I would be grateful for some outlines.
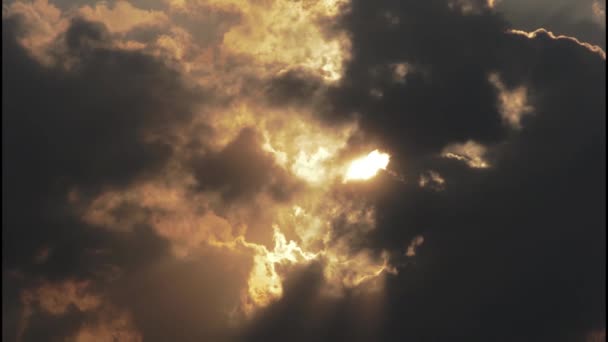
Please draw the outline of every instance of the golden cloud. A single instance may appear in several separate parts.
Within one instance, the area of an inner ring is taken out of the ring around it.
[[[85,312],[97,309],[102,305],[102,298],[96,294],[91,292],[91,281],[67,280],[62,282],[44,282],[35,287],[23,290],[20,294],[20,297],[23,308],[18,329],[18,340],[20,340],[29,323],[29,319],[37,308],[46,313],[56,316],[65,314],[71,306],[82,312]]]
[[[312,119],[304,112],[292,113],[289,120],[282,119],[284,114],[267,110],[263,116],[253,114],[255,109],[243,102],[232,115],[208,115],[204,119],[222,134],[209,141],[211,148],[221,150],[245,127],[253,127],[263,137],[258,148],[269,156],[276,166],[305,184],[285,201],[276,202],[268,193],[262,191],[246,202],[225,203],[216,191],[192,191],[197,182],[187,169],[175,169],[166,173],[168,179],[157,179],[135,185],[129,189],[104,192],[83,208],[82,218],[92,225],[128,231],[141,222],[151,226],[157,233],[170,241],[176,256],[181,258],[196,254],[197,248],[218,248],[251,257],[253,264],[248,281],[245,285],[241,311],[250,314],[282,297],[282,283],[292,266],[318,261],[323,265],[327,294],[339,295],[344,288],[356,287],[381,277],[388,272],[397,272],[388,263],[387,254],[378,255],[368,250],[351,251],[350,243],[375,228],[374,208],[364,200],[340,193],[354,154],[348,151],[348,141],[356,131],[356,124],[330,128]],[[335,235],[334,230],[335,221],[341,217],[348,230],[346,234]],[[174,164],[181,165],[193,155],[177,152]],[[384,163],[375,169],[386,168],[388,155],[375,151]],[[259,231],[272,233],[269,242],[259,235]],[[125,215],[120,215],[120,208],[134,208]],[[206,150],[199,153],[210,153]]]
[[[149,10],[143,10],[135,7],[127,1],[115,1],[112,6],[105,2],[100,2],[93,6],[86,5],[78,9],[78,13],[86,19],[93,21],[98,21],[104,23],[111,32],[124,33],[139,27],[158,27],[167,25],[169,21],[168,16],[161,11]]]
[[[273,1],[257,2],[238,0],[208,0],[204,5],[216,7],[229,11],[237,10],[241,17],[240,22],[229,30],[224,36],[222,49],[231,54],[242,55],[254,58],[261,68],[260,72],[273,74],[287,68],[298,67],[303,67],[321,76],[328,81],[334,81],[340,79],[343,71],[343,64],[348,59],[350,44],[348,37],[344,34],[329,36],[321,26],[320,19],[337,16],[346,4],[343,0],[297,1]]]
[[[69,20],[63,16],[61,10],[46,0],[36,0],[32,2],[15,1],[5,7],[3,4],[3,18],[17,15],[21,16],[28,28],[27,34],[21,38],[20,43],[38,60],[45,65],[51,65],[55,60],[47,54],[46,49],[56,40],[58,36],[68,28],[69,24]]]
[[[326,294],[340,295],[345,288],[364,287],[368,290],[380,290],[384,274],[396,272],[386,252],[352,248],[352,243],[375,228],[375,208],[365,200],[345,193],[344,179],[367,179],[388,165],[389,155],[376,150],[372,140],[352,151],[349,141],[359,133],[356,120],[330,126],[323,123],[307,108],[276,109],[262,103],[259,89],[247,89],[246,74],[262,80],[294,68],[303,69],[328,82],[338,81],[342,77],[344,63],[349,57],[350,41],[344,33],[328,34],[321,21],[340,15],[347,1],[276,1],[258,2],[230,0],[170,1],[168,13],[139,9],[125,1],[78,8],[76,14],[104,23],[111,33],[118,34],[112,47],[156,55],[207,86],[218,88],[232,100],[219,106],[210,105],[194,115],[191,121],[170,132],[144,132],[146,142],[161,139],[172,146],[175,152],[166,169],[156,178],[136,183],[124,189],[107,189],[91,200],[84,199],[75,188],[68,196],[68,201],[86,223],[104,229],[127,232],[142,224],[149,226],[159,235],[170,242],[175,258],[194,258],[202,248],[216,248],[249,258],[252,266],[243,293],[240,310],[248,315],[282,297],[283,282],[295,266],[315,262],[322,265]],[[273,163],[266,177],[273,177],[274,169],[279,170],[303,185],[280,202],[265,190],[256,191],[247,201],[227,201],[218,189],[207,189],[189,166],[191,160],[223,151],[245,129],[254,130],[261,138],[251,144]],[[193,35],[177,24],[172,16],[206,8],[238,13],[241,19],[228,29],[217,46],[202,47]],[[87,293],[87,285],[68,285],[76,288],[64,298],[45,288],[34,290],[48,292],[42,300],[36,291],[25,295],[25,301],[50,300],[45,307],[58,313],[71,303],[80,303],[83,310],[99,306],[99,298]],[[83,327],[76,338],[85,341],[96,335],[117,334],[136,341],[141,337],[129,327],[129,319],[116,318]],[[122,40],[125,33],[136,28],[165,26],[165,32],[151,41]],[[55,36],[66,29],[55,23],[67,21],[70,16],[39,0],[35,11],[51,11],[54,25],[44,23],[41,30],[51,26]],[[391,65],[396,81],[401,82],[408,72],[407,64]],[[228,67],[236,60],[248,60],[237,68]],[[372,151],[361,163],[352,162]],[[342,225],[340,233],[336,233],[336,225]]]

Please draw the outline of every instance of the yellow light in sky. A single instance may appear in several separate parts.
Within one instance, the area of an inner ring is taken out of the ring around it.
[[[388,154],[379,152],[378,150],[374,150],[364,157],[354,160],[350,165],[347,171],[344,181],[355,180],[366,180],[375,176],[380,169],[385,169],[389,162],[390,158]]]

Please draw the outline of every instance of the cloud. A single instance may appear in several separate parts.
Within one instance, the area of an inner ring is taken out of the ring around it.
[[[81,328],[73,337],[76,342],[86,342],[102,340],[109,340],[116,339],[120,341],[133,342],[138,342],[143,340],[141,335],[133,326],[131,317],[125,312],[110,312],[104,315],[107,316],[102,318],[97,322],[84,324]]]
[[[31,291],[23,291],[21,300],[26,307],[30,307],[34,302],[38,303],[39,307],[43,310],[53,315],[60,315],[65,313],[70,305],[73,305],[81,311],[87,311],[94,309],[100,305],[100,299],[93,295],[85,293],[90,285],[90,283],[85,281],[83,282],[67,281],[66,282],[57,284],[45,284]]]
[[[600,26],[600,27],[605,28],[606,24],[605,11],[605,7],[606,5],[604,0],[604,2],[600,1],[594,1],[592,5],[592,7],[594,19]]]
[[[430,170],[420,175],[418,183],[420,187],[428,187],[437,191],[443,190],[445,186],[445,179],[441,177],[441,175],[434,171]]]
[[[416,249],[424,243],[424,237],[420,235],[417,235],[411,242],[408,246],[406,252],[406,256],[411,257],[416,255]]]
[[[470,140],[462,144],[457,143],[446,146],[441,153],[442,157],[454,159],[465,162],[470,168],[486,168],[490,167],[489,163],[485,160],[484,160],[486,152],[486,147]]]
[[[68,20],[63,16],[61,10],[46,0],[37,0],[29,3],[19,1],[13,2],[9,5],[3,5],[3,19],[19,17],[24,23],[21,27],[20,38],[20,43],[28,49],[35,56],[44,63],[48,64],[52,63],[52,59],[45,53],[45,49],[56,39],[58,35],[66,30],[69,24]]]
[[[589,43],[600,46],[605,50],[606,32],[602,27],[601,22],[596,14],[597,2],[600,6],[605,5],[605,1],[587,0],[559,0],[555,1],[539,0],[534,2],[518,0],[510,0],[496,3],[495,9],[503,14],[511,24],[511,28],[522,30],[529,32],[542,27],[557,34],[570,36]]]
[[[298,66],[304,67],[329,80],[338,80],[341,76],[343,63],[347,59],[348,43],[347,37],[338,34],[332,37],[328,37],[316,22],[326,17],[330,18],[338,14],[344,1],[296,2],[272,1],[263,5],[250,2],[234,1],[213,1],[212,4],[221,8],[225,6],[239,6],[242,15],[241,22],[232,28],[224,35],[222,47],[233,53],[247,55],[254,55],[256,59],[265,69],[278,71],[289,67]],[[277,50],[278,45],[283,48]]]
[[[481,1],[471,0],[451,0],[446,3],[450,9],[459,11],[461,13],[467,15],[477,15],[481,13],[489,8],[494,8],[495,4],[495,0],[490,0],[486,1],[486,0]]]
[[[84,340],[114,338],[137,341],[357,340],[584,340],[605,331],[605,174],[605,59],[593,44],[544,31],[529,32],[505,19],[500,4],[483,1],[282,1],[211,1],[79,3],[70,8],[41,1],[11,3],[3,7],[3,298],[3,340],[39,340],[49,338]],[[377,150],[391,157],[388,165],[362,182],[342,182],[352,162]]]
[[[280,168],[276,166],[271,155],[261,149],[261,141],[254,131],[249,129],[245,129],[239,133],[236,139],[229,144],[221,151],[216,154],[210,154],[194,161],[195,177],[202,189],[218,190],[225,199],[233,199],[243,196],[249,196],[264,189],[268,190],[273,198],[280,200],[285,200],[289,198],[290,194],[297,186],[297,182]],[[246,178],[242,176],[243,172],[247,174]]]
[[[84,5],[78,9],[79,14],[89,21],[96,21],[104,23],[111,32],[124,33],[139,27],[150,27],[167,25],[169,20],[166,14],[160,11],[150,10],[143,10],[135,7],[127,1],[118,1],[110,5],[104,2],[97,3],[95,6]]]
[[[538,34],[543,34],[552,39],[560,40],[559,39],[571,41],[577,44],[586,48],[591,51],[596,53],[601,56],[605,61],[606,57],[606,52],[599,46],[584,42],[579,41],[577,38],[563,35],[555,35],[554,33],[543,28],[540,28],[531,32],[527,32],[520,30],[516,30],[514,29],[509,31],[510,33],[515,34],[522,35],[526,37],[531,39],[536,38]]]
[[[489,81],[498,89],[501,114],[504,121],[516,129],[521,129],[521,121],[523,116],[532,113],[533,107],[528,102],[528,92],[524,85],[511,90],[507,89],[500,79],[500,77],[496,74],[491,74],[489,77]]]
[[[471,305],[470,298],[486,309],[484,295],[476,295],[471,286],[490,268],[495,277],[515,277],[517,283],[529,284],[530,278],[520,273],[522,269],[542,271],[551,281],[535,277],[533,281],[541,286],[558,286],[568,292],[575,283],[589,285],[588,299],[601,297],[599,288],[592,285],[600,265],[593,255],[602,255],[600,243],[593,244],[590,236],[601,237],[602,216],[589,196],[599,200],[604,190],[590,191],[592,182],[582,186],[568,182],[571,173],[553,171],[560,165],[574,165],[582,174],[599,167],[594,179],[598,181],[601,170],[604,135],[602,127],[604,60],[581,45],[551,40],[529,40],[506,34],[499,21],[492,22],[492,16],[447,14],[438,6],[400,3],[400,8],[387,1],[378,3],[354,2],[347,23],[353,33],[353,52],[343,87],[336,91],[333,113],[356,111],[361,115],[361,130],[377,133],[391,153],[391,164],[402,165],[411,184],[417,184],[418,169],[434,168],[451,185],[442,192],[417,191],[408,185],[386,192],[386,200],[377,204],[377,229],[372,235],[382,247],[401,248],[420,233],[428,239],[416,260],[426,259],[425,263],[401,270],[395,278],[387,277],[386,291],[392,299],[400,298],[400,304],[393,303],[386,308],[388,317],[382,332],[373,337],[388,340],[394,339],[451,338],[464,335],[473,340],[483,340],[511,322],[506,314],[489,319],[466,311]],[[498,71],[506,89],[516,89],[523,84],[534,97],[534,116],[527,116],[522,132],[507,132],[495,125],[507,109],[500,98],[473,87],[487,82],[487,75]],[[541,266],[549,255],[557,256],[559,248],[554,243],[576,226],[556,222],[567,217],[572,223],[585,216],[585,234],[577,248],[586,266],[583,278],[568,284],[556,285],[563,269]],[[578,305],[574,297],[555,303],[553,295],[536,291],[509,296],[497,295],[495,291],[512,287],[497,280],[483,293],[496,297],[513,311],[519,304],[536,312],[528,316],[532,322],[538,322],[538,313],[550,320],[566,321],[544,311],[543,306],[551,302],[561,314]],[[428,66],[427,78],[410,75],[404,85],[382,86],[382,99],[369,100],[370,69],[397,60]],[[586,335],[585,324],[572,323],[556,332],[549,332],[533,323],[527,325],[519,321],[508,329],[510,336],[535,336],[540,339]],[[443,23],[440,29],[420,22],[412,14],[407,30],[387,29],[379,18],[386,11],[406,20],[408,11],[422,13],[421,7]],[[462,168],[456,162],[431,158],[448,151],[466,161],[474,160],[473,165],[493,165],[483,170]],[[499,259],[513,250],[512,246],[524,247],[513,262]],[[487,19],[483,31],[454,32]],[[484,320],[493,328],[479,330],[469,322]],[[476,94],[476,108],[465,106],[467,94]],[[564,98],[562,89],[571,89],[570,81],[581,87]],[[567,61],[578,66],[567,71],[555,66]],[[552,213],[556,206],[569,212],[558,219]],[[603,306],[584,312],[599,319]],[[437,320],[438,309],[447,306],[454,308]],[[572,200],[575,192],[586,199],[584,206]],[[429,327],[418,329],[403,327],[404,320],[411,326]],[[273,334],[288,333],[276,325]],[[480,109],[486,99],[492,99],[487,109]],[[596,252],[581,252],[591,244]],[[324,328],[330,330],[340,325],[328,323]],[[541,222],[545,219],[556,223],[550,227]],[[497,270],[497,264],[508,267],[509,271]],[[462,133],[466,138],[445,139]],[[560,202],[548,200],[559,193]],[[488,36],[474,36],[472,32],[484,32]],[[470,75],[488,72],[474,80]],[[475,50],[474,41],[486,50]],[[422,293],[428,295],[424,301],[417,300]],[[493,27],[492,43],[486,42]],[[456,299],[465,292],[468,299]],[[430,267],[435,271],[433,275],[426,273]],[[458,92],[465,85],[468,92]],[[445,275],[453,281],[446,284]],[[455,140],[466,143],[452,145]],[[552,242],[543,242],[549,235]],[[527,265],[533,259],[536,266]]]

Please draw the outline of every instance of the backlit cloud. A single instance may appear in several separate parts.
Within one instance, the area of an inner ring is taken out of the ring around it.
[[[513,29],[509,31],[509,33],[524,36],[528,38],[532,39],[536,38],[539,34],[541,34],[551,39],[560,40],[567,40],[586,48],[590,51],[596,53],[600,56],[605,60],[606,58],[606,54],[604,50],[600,46],[591,44],[586,42],[582,42],[575,37],[564,35],[557,35],[552,32],[547,30],[543,28],[540,28],[530,32],[528,32],[521,30]]]
[[[511,23],[506,1],[228,0],[81,1],[47,0],[3,2],[3,317],[3,340],[12,341],[275,341],[506,340],[558,341],[564,336],[581,341],[604,335],[605,228],[605,51],[577,32],[534,30]],[[589,1],[584,6],[592,28],[598,31],[602,3]]]

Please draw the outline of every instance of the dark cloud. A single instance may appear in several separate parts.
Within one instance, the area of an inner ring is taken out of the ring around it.
[[[253,341],[260,340],[302,340],[318,339],[324,336],[323,326],[314,316],[321,314],[318,306],[325,304],[319,301],[319,292],[322,282],[322,270],[318,264],[314,264],[294,272],[291,279],[285,285],[284,299],[265,310],[251,325],[251,330],[247,332],[244,339]]]
[[[265,94],[271,104],[279,107],[289,105],[303,106],[308,105],[314,105],[314,100],[318,93],[324,93],[326,89],[321,78],[311,74],[305,70],[297,69],[293,69],[285,72],[271,80],[265,88]],[[317,100],[321,102],[322,98]]]
[[[171,154],[171,149],[165,141],[146,142],[145,135],[157,131],[169,131],[171,126],[191,114],[195,100],[192,93],[180,83],[178,75],[157,61],[139,54],[112,50],[83,43],[89,41],[100,43],[105,34],[101,26],[77,20],[73,22],[65,36],[68,52],[66,58],[77,57],[77,63],[69,70],[39,65],[15,40],[19,27],[18,18],[3,20],[3,209],[3,260],[10,265],[17,261],[14,256],[27,257],[46,244],[45,240],[59,237],[81,244],[87,235],[80,230],[70,231],[79,224],[68,218],[65,206],[69,192],[74,186],[93,193],[105,187],[122,186],[160,171]]]
[[[261,149],[261,139],[251,127],[242,130],[236,138],[220,151],[216,153],[210,152],[193,161],[194,174],[201,190],[218,190],[226,200],[230,201],[241,198],[249,199],[254,195],[261,192],[267,192],[275,199],[279,201],[286,200],[298,187],[298,182],[285,171],[279,167],[269,153]]]
[[[426,238],[413,263],[408,263],[398,276],[388,278],[383,326],[373,337],[358,337],[362,340],[426,340],[501,341],[524,340],[583,341],[590,331],[605,329],[605,152],[605,62],[596,54],[570,41],[555,40],[543,34],[534,39],[505,34],[506,22],[498,15],[488,12],[472,15],[450,10],[444,2],[354,1],[344,23],[353,35],[353,56],[343,83],[329,92],[335,104],[331,114],[358,112],[364,130],[380,137],[393,155],[392,168],[403,166],[408,184],[402,185],[391,177],[381,177],[383,193],[377,204],[378,229],[367,240],[380,248],[393,248],[397,257],[417,233]],[[509,87],[526,85],[534,114],[524,120],[524,130],[516,133],[500,121],[496,91],[487,80],[490,72],[498,72]],[[461,162],[439,158],[439,151],[450,142],[464,142],[471,139],[489,146],[493,166],[488,169],[471,169]],[[281,328],[281,322],[268,329],[274,333],[311,340],[352,340],[349,328],[338,329],[340,335],[330,338],[322,333],[338,327],[329,318],[312,338],[303,327]],[[275,82],[286,99],[308,93],[315,83],[303,77],[298,82],[281,78]],[[430,169],[439,171],[446,181],[444,192],[417,188],[418,173]],[[387,66],[404,61],[412,66],[402,82],[394,82]],[[282,316],[300,317],[298,304]],[[387,23],[386,12],[399,19],[398,24]],[[373,96],[372,89],[377,89],[382,96]],[[342,326],[355,326],[352,320]]]
[[[272,305],[251,322],[251,326],[241,338],[246,341],[275,340],[306,341],[314,340],[331,341],[369,341],[380,340],[382,326],[380,322],[385,319],[383,311],[385,298],[378,294],[362,294],[354,292],[347,293],[341,298],[329,296],[322,293],[323,283],[322,269],[320,264],[313,264],[294,271],[286,281],[284,297],[278,302]]]
[[[18,46],[10,32],[15,30],[8,26],[3,40],[5,57],[3,78],[5,98],[3,105],[5,125],[4,148],[8,175],[13,176],[13,169],[33,173],[30,182],[18,186],[26,186],[37,179],[34,175],[38,170],[47,170],[43,176],[81,185],[100,183],[123,185],[142,173],[152,173],[160,168],[170,155],[171,149],[165,142],[145,142],[145,135],[161,130],[169,131],[172,125],[191,114],[196,100],[193,94],[180,83],[178,75],[153,59],[139,54],[89,46],[88,42],[101,44],[105,34],[101,25],[75,20],[65,35],[68,53],[64,58],[79,57],[73,69],[68,71],[43,67],[27,56],[24,50]],[[5,26],[13,25],[14,21],[6,21]]]
[[[78,328],[84,321],[84,317],[76,308],[71,308],[65,315],[57,316],[37,311],[33,316],[29,318],[29,327],[21,337],[23,341],[40,341],[44,340],[55,341],[63,341],[71,337]]]
[[[76,62],[67,70],[59,66],[42,66],[16,41],[28,28],[23,26],[19,17],[3,19],[3,95],[2,106],[3,128],[3,289],[14,289],[4,299],[11,300],[2,310],[12,319],[3,323],[3,336],[15,336],[20,322],[19,293],[42,279],[59,282],[69,279],[95,279],[102,292],[107,273],[117,268],[124,273],[153,262],[168,252],[167,242],[145,227],[126,233],[111,232],[84,224],[68,206],[68,193],[75,188],[80,188],[85,199],[105,188],[120,188],[160,172],[172,153],[171,147],[164,141],[148,141],[145,135],[164,131],[168,137],[173,127],[192,115],[194,107],[199,99],[182,82],[179,75],[152,58],[140,54],[114,50],[108,47],[108,36],[103,26],[75,19],[58,43],[57,53],[65,52],[64,59]],[[39,340],[71,335],[82,325],[82,317],[76,312],[54,317],[36,309],[23,336],[24,340]],[[43,249],[49,249],[48,258],[36,263],[36,256]],[[16,278],[6,272],[16,272],[22,276]]]
[[[506,0],[497,2],[496,9],[504,13],[513,28],[529,31],[542,27],[560,34],[576,37],[583,41],[602,46],[605,50],[606,44],[605,14],[598,13],[594,13],[594,3],[605,8],[605,1],[599,0],[568,0],[550,1],[544,0],[538,1]],[[603,25],[599,22],[603,16]]]
[[[53,4],[62,9],[67,10],[73,9],[82,6],[87,5],[91,6],[91,1],[87,0],[58,0],[53,2]],[[155,10],[160,10],[164,9],[162,0],[135,0],[130,2],[134,6],[139,8],[143,8]]]
[[[445,2],[410,2],[382,1],[371,3],[353,3],[351,10],[344,18],[342,26],[352,34],[352,56],[340,85],[329,88],[329,104],[321,102],[319,113],[330,121],[359,115],[366,131],[393,148],[396,155],[406,155],[410,159],[441,150],[447,143],[472,139],[487,143],[499,141],[506,134],[498,113],[495,88],[487,81],[488,73],[497,68],[500,62],[507,24],[500,16],[485,10],[484,15],[463,15],[449,8]],[[308,103],[318,104],[315,97],[319,90],[319,80],[302,73],[291,72],[277,78],[269,88],[269,97],[276,103]],[[404,63],[403,75],[394,75],[398,63]],[[393,24],[387,15],[399,21]]]
[[[53,53],[74,63],[68,69],[58,66],[42,66],[16,40],[29,29],[16,16],[3,20],[3,268],[3,294],[4,338],[15,340],[23,320],[22,291],[41,285],[40,281],[55,283],[76,280],[91,280],[93,293],[101,293],[107,301],[131,314],[136,328],[147,341],[227,339],[232,315],[238,315],[241,292],[250,268],[250,255],[235,257],[229,253],[210,252],[196,257],[201,261],[179,261],[170,256],[169,242],[145,225],[135,226],[132,231],[123,232],[84,223],[68,202],[72,189],[78,189],[79,200],[87,203],[103,190],[123,189],[162,173],[174,151],[168,141],[179,126],[191,119],[196,107],[205,97],[199,90],[186,87],[179,74],[154,58],[135,52],[126,52],[111,48],[112,38],[102,24],[75,19],[55,44]],[[202,155],[192,163],[200,189],[220,191],[227,201],[248,198],[266,190],[276,200],[283,201],[300,185],[277,165],[268,153],[261,150],[259,138],[252,129],[244,129],[236,139],[219,152]],[[82,312],[73,306],[64,314],[51,314],[34,305],[33,312],[21,337],[25,341],[43,340],[47,335],[58,341],[72,336],[88,322],[95,322],[98,312]],[[119,220],[146,213],[142,207],[124,204],[111,213]],[[49,254],[39,263],[35,259],[45,248]],[[232,271],[227,266],[231,258],[236,259]],[[148,136],[161,136],[164,140],[147,140]]]

